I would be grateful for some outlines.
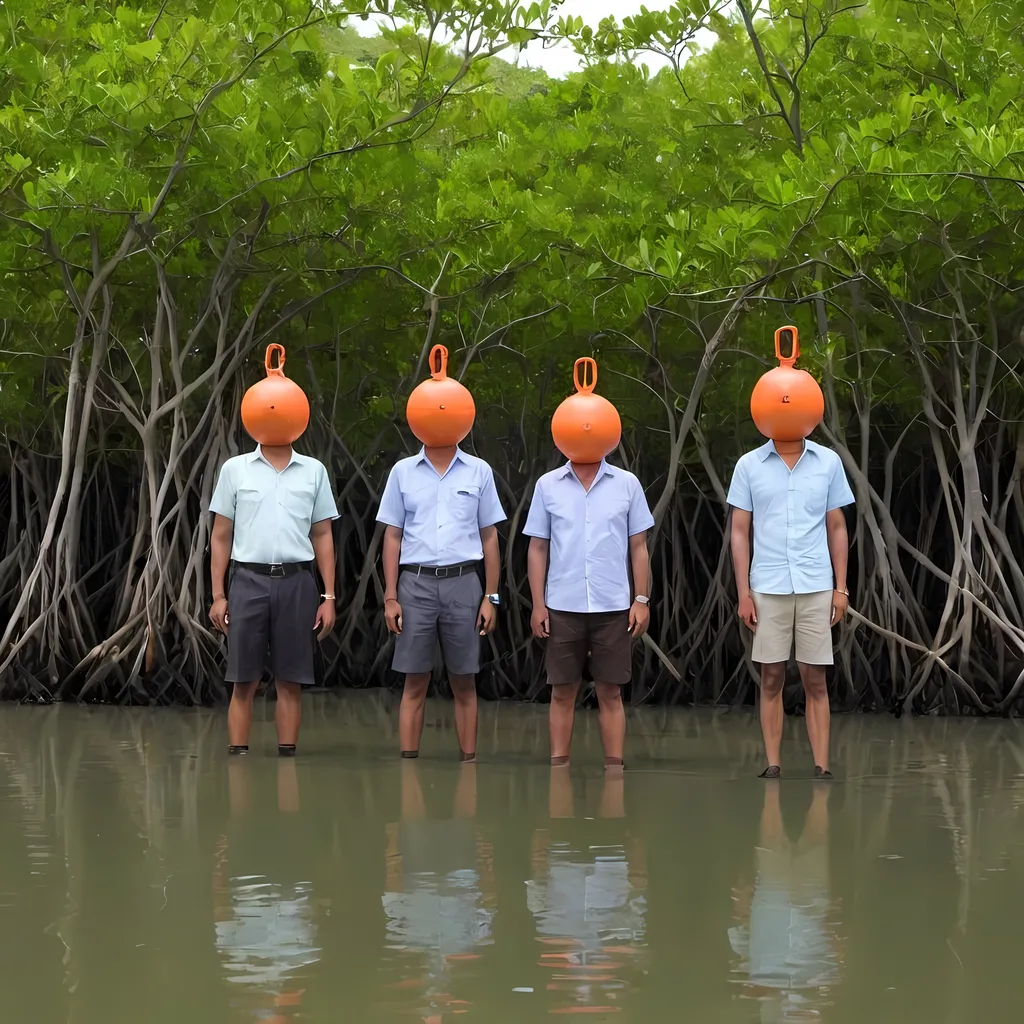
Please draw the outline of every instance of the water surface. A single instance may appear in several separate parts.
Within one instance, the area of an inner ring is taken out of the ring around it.
[[[755,778],[761,759],[756,723],[749,714],[647,710],[631,712],[626,776],[604,776],[595,717],[580,715],[571,770],[547,768],[545,708],[503,704],[482,708],[479,765],[459,766],[449,704],[431,705],[420,760],[399,761],[392,699],[360,694],[309,701],[298,759],[276,758],[271,704],[262,705],[250,757],[227,760],[223,712],[0,706],[0,988],[4,1020],[60,1024],[292,1022],[526,1022],[569,1015],[620,1022],[803,1022],[955,1024],[1016,1019],[1020,924],[1024,917],[1024,733],[1019,722],[848,717],[834,722],[836,784],[813,783],[802,720],[787,721],[786,779],[771,785]]]

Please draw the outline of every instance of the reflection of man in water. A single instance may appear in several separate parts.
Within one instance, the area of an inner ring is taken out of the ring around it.
[[[250,763],[244,758],[229,763],[230,807],[238,823],[231,844],[225,835],[218,841],[214,881],[216,943],[222,958],[226,980],[241,991],[232,1002],[244,1018],[270,1024],[289,1024],[300,1011],[302,996],[301,978],[321,957],[316,945],[310,882],[281,883],[256,870],[266,870],[266,858],[273,859],[271,833],[244,827],[251,806]],[[278,809],[281,814],[297,814],[300,808],[296,763],[292,760],[278,762]],[[279,819],[270,823],[275,836],[289,831]],[[253,873],[237,873],[251,865]],[[233,872],[229,872],[229,859],[234,861]]]
[[[793,844],[786,835],[781,812],[778,781],[769,781],[766,787],[752,897],[736,901],[740,918],[749,920],[729,930],[731,948],[742,960],[738,968],[748,975],[747,993],[761,1001],[762,1024],[779,1024],[820,1018],[821,1007],[828,1002],[828,991],[840,980],[837,941],[830,915],[828,856],[828,804],[830,786],[816,782],[801,839]]]
[[[451,963],[477,959],[479,947],[491,944],[494,909],[493,850],[483,842],[473,821],[477,810],[477,764],[468,761],[459,766],[453,819],[428,819],[418,761],[404,760],[401,764],[402,820],[387,827],[386,888],[381,900],[387,919],[388,946],[391,950],[416,952],[421,963],[425,960],[423,1020],[429,1024],[439,1024],[446,1008],[457,1012],[469,1005],[448,993]],[[403,969],[401,985],[409,973]]]
[[[549,805],[550,829],[535,831],[532,856],[533,878],[527,882],[527,907],[534,916],[537,935],[544,947],[540,965],[551,971],[548,991],[565,992],[573,1006],[552,1008],[552,1012],[615,1012],[621,1008],[617,1003],[626,984],[618,974],[626,961],[635,958],[645,944],[646,878],[642,846],[623,833],[625,777],[617,773],[604,776],[600,803],[597,819],[567,824],[575,816],[572,778],[563,767],[551,769]]]

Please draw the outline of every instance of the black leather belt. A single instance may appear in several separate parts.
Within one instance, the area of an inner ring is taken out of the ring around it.
[[[278,578],[287,577],[303,571],[311,572],[315,563],[311,561],[295,563],[264,563],[244,562],[232,560],[230,565],[234,568],[248,570],[258,574]]]
[[[480,561],[471,561],[448,566],[433,567],[413,565],[400,565],[400,572],[409,572],[417,576],[428,576],[438,578],[456,578],[477,570],[480,565]]]

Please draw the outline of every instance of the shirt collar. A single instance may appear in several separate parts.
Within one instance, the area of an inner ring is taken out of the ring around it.
[[[760,462],[764,462],[772,453],[777,454],[773,441],[770,440],[756,450]],[[808,453],[817,454],[819,447],[817,444],[809,439],[804,439],[804,451]]]
[[[247,459],[251,462],[260,461],[268,465],[271,465],[262,452],[261,446],[258,445],[249,455]],[[286,469],[295,462],[297,461],[297,453],[292,449],[290,458],[288,463],[285,467]]]
[[[465,462],[465,454],[457,444],[452,461],[446,471],[449,471],[456,461],[460,461]],[[432,467],[425,453],[425,446],[422,446],[416,460],[417,464],[422,463],[426,463]]]
[[[606,460],[602,459],[599,469],[591,486],[595,484],[604,476],[612,473],[612,467],[608,464]],[[571,461],[567,461],[559,474],[559,478],[563,479],[569,476],[575,476]]]

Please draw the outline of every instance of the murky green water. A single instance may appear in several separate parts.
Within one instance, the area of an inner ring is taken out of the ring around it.
[[[625,1022],[870,1022],[967,1024],[1016,1020],[1024,898],[1024,729],[1019,723],[848,718],[835,722],[836,783],[830,788],[802,777],[810,763],[800,721],[788,722],[789,778],[773,786],[753,777],[761,762],[756,724],[748,715],[648,711],[631,714],[626,777],[605,779],[593,715],[580,718],[571,772],[546,767],[545,709],[501,705],[483,709],[479,765],[458,766],[448,705],[431,708],[420,761],[397,761],[394,711],[377,697],[311,700],[299,759],[278,761],[269,719],[260,724],[250,758],[227,761],[223,716],[212,712],[0,707],[0,994],[3,1021],[54,1024],[449,1021],[528,1022],[565,1013]]]

